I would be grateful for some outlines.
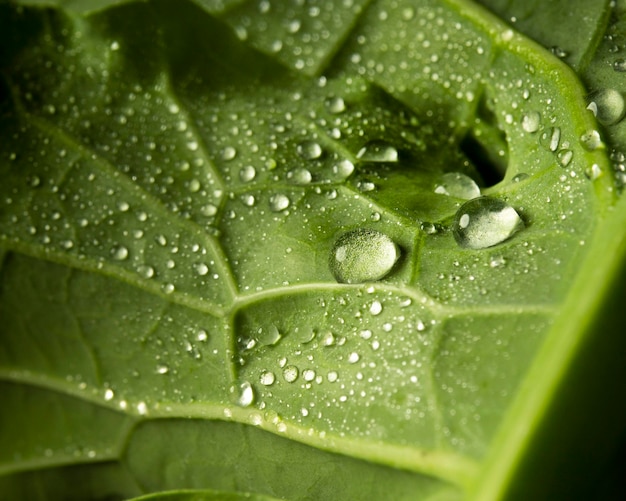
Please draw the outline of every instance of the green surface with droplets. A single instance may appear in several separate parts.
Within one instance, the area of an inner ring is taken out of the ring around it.
[[[578,284],[587,280],[603,290],[620,262],[621,243],[611,240],[624,204],[618,201],[620,124],[601,129],[587,108],[586,91],[566,64],[478,6],[465,1],[277,2],[161,2],[22,2],[26,7],[0,4],[0,258],[0,382],[3,406],[0,412],[0,493],[5,497],[28,499],[124,498],[160,491],[207,489],[238,499],[501,499],[514,490],[517,469],[538,450],[533,438],[551,417],[550,399],[567,380],[571,359],[551,357],[553,346],[572,338],[574,349],[587,339],[597,306]],[[518,212],[526,227],[501,244],[481,250],[458,247],[450,229],[463,200],[436,191],[449,172],[474,178],[484,194],[504,201]],[[379,231],[398,246],[400,258],[380,281],[337,284],[328,259],[340,235],[362,229]],[[588,37],[567,48],[561,35],[548,43],[545,30],[527,32],[546,46],[559,45],[595,91],[613,78],[591,70],[604,59],[603,22],[618,34],[621,4],[610,15],[604,2],[586,2]],[[586,149],[579,137],[597,129],[608,146]],[[374,145],[388,153],[381,163],[360,152]],[[505,18],[520,15],[517,3],[508,14],[495,2],[491,7]],[[594,269],[604,248],[613,246],[612,257]],[[581,310],[588,322],[566,322]],[[196,499],[181,492],[162,499]]]

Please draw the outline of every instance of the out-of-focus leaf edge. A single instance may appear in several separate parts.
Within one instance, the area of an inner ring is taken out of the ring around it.
[[[177,490],[173,491],[167,491],[145,495],[127,500],[128,501],[246,501],[278,501],[277,498],[259,494],[235,492],[227,492],[211,490]]]
[[[626,198],[624,196],[598,227],[586,260],[553,327],[527,375],[513,404],[508,410],[471,499],[487,500],[506,499],[589,499],[599,477],[614,453],[624,432],[626,420],[626,338],[622,322],[623,299],[626,294]]]

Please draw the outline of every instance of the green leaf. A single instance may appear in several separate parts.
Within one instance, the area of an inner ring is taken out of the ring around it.
[[[0,5],[0,283],[0,380],[2,385],[0,487],[3,496],[41,499],[127,497],[155,493],[155,499],[190,498],[192,488],[238,499],[500,499],[533,491],[525,480],[550,469],[533,461],[547,449],[566,452],[585,426],[562,426],[563,446],[546,445],[546,435],[579,400],[566,397],[564,387],[589,377],[588,355],[598,352],[607,368],[618,358],[600,342],[615,328],[602,306],[620,287],[624,201],[619,201],[613,170],[579,77],[555,56],[474,3],[461,0],[407,2],[277,3],[154,0],[149,2],[17,2]],[[585,26],[591,42],[575,37],[570,64],[585,68],[602,36],[608,12],[604,2],[592,2]],[[519,23],[543,44],[551,32],[532,15]],[[380,261],[372,274],[349,268],[360,262]],[[558,480],[541,482],[535,495],[551,492]],[[344,262],[339,284],[330,262]],[[617,419],[606,428],[614,437],[622,428]],[[480,190],[473,212],[463,204]],[[610,376],[603,376],[586,388],[597,390]],[[388,245],[367,244],[372,234]],[[578,411],[593,418],[593,406]]]
[[[267,496],[244,493],[230,493],[214,491],[194,491],[184,490],[182,491],[171,491],[134,498],[132,501],[213,501],[241,501],[245,500],[260,501],[271,501],[275,499]]]

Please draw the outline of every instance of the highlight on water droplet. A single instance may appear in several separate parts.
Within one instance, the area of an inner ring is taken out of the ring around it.
[[[468,176],[464,174],[456,172],[451,172],[442,175],[434,190],[438,194],[442,194],[462,199],[469,200],[480,196],[481,194],[480,189],[474,180]]]
[[[380,140],[373,140],[363,146],[356,155],[358,159],[365,162],[384,163],[388,162],[393,163],[398,162],[399,157],[397,149],[392,145],[386,141]]]
[[[343,233],[336,241],[331,251],[329,262],[330,269],[336,280],[341,283],[359,283],[380,280],[390,273],[400,256],[400,250],[394,241],[388,236],[375,230],[362,228]]]
[[[237,391],[237,398],[236,402],[238,406],[245,407],[249,407],[254,401],[254,391],[252,386],[249,382],[245,381],[238,386]]]
[[[321,157],[323,153],[322,147],[318,143],[314,141],[305,141],[298,144],[296,148],[297,153],[303,158],[308,160],[312,160],[317,159]]]
[[[456,213],[452,231],[457,244],[462,247],[474,249],[481,249],[491,247],[505,241],[524,228],[524,222],[514,208],[500,199],[483,196],[469,201],[462,205]]]

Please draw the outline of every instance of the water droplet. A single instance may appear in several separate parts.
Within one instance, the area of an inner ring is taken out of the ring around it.
[[[383,308],[382,303],[378,300],[373,300],[371,304],[369,310],[370,314],[374,315],[372,316],[376,316],[378,315],[382,312]]]
[[[397,149],[386,141],[379,140],[375,140],[369,142],[361,148],[357,154],[358,159],[365,162],[374,162],[378,163],[383,162],[398,162],[398,153]]]
[[[216,215],[218,208],[213,204],[204,204],[200,209],[201,212],[204,216],[209,217]]]
[[[252,386],[249,382],[245,381],[240,384],[238,388],[237,399],[236,404],[242,407],[249,407],[254,401],[254,391]]]
[[[309,184],[312,180],[312,175],[310,171],[305,168],[301,167],[290,171],[287,175],[288,180],[296,184],[300,185],[304,185]]]
[[[523,130],[529,133],[534,133],[539,129],[541,121],[541,114],[535,111],[533,111],[526,114],[522,117],[521,125]]]
[[[226,161],[232,160],[236,157],[237,151],[234,147],[230,146],[228,146],[223,149],[222,154],[222,159]]]
[[[340,177],[341,179],[345,179],[351,175],[354,171],[354,164],[350,160],[344,159],[339,162],[333,166],[333,173]]]
[[[540,140],[541,144],[546,148],[553,152],[557,150],[559,145],[560,139],[561,131],[559,127],[552,127],[542,132]]]
[[[451,196],[467,200],[475,198],[480,196],[480,189],[473,179],[463,173],[451,172],[443,175],[435,188],[435,193]]]
[[[512,181],[514,183],[518,183],[529,178],[529,175],[526,173],[520,173],[513,176]]]
[[[275,381],[275,375],[273,372],[269,371],[263,371],[260,375],[259,379],[261,384],[265,386],[269,386],[273,384]]]
[[[283,370],[283,377],[285,381],[290,383],[294,382],[298,378],[299,372],[297,367],[293,365],[287,365]]]
[[[357,229],[344,234],[337,239],[331,251],[329,262],[330,269],[336,280],[341,283],[359,283],[370,281],[380,280],[390,272],[400,255],[400,250],[393,240],[386,235],[375,230],[367,229]]]
[[[108,388],[107,388],[104,393],[104,399],[107,401],[111,401],[114,397],[114,392],[112,389]]]
[[[239,177],[242,182],[249,182],[253,180],[255,178],[256,174],[256,170],[253,166],[249,165],[244,167],[239,171]]]
[[[502,200],[489,197],[480,197],[469,201],[462,205],[456,213],[453,225],[453,235],[458,244],[462,247],[477,249],[487,248],[498,244],[506,240],[519,231],[524,228],[524,223],[515,209]]]
[[[119,261],[127,259],[129,255],[129,251],[126,247],[121,245],[117,245],[111,249],[111,254],[114,259]]]
[[[281,333],[275,325],[271,325],[265,328],[262,327],[258,329],[255,338],[261,345],[269,346],[274,345],[279,341],[282,337]]]
[[[590,104],[591,110],[597,118],[600,123],[604,125],[612,125],[617,123],[625,116],[626,108],[624,98],[620,91],[613,89],[603,89],[592,94]]]
[[[585,170],[585,175],[591,180],[595,180],[599,178],[602,174],[602,171],[599,165],[594,163],[590,167]]]
[[[27,182],[28,186],[35,188],[35,187],[39,187],[41,184],[41,179],[40,177],[36,175],[32,175],[27,178]]]
[[[592,151],[597,149],[603,146],[602,140],[601,140],[599,132],[596,130],[589,130],[581,135],[579,139],[584,148],[588,150],[588,151]]]
[[[302,374],[304,380],[308,382],[310,382],[314,380],[316,376],[316,374],[314,370],[310,369],[305,369]]]
[[[276,194],[272,196],[269,201],[270,209],[274,212],[280,212],[288,208],[290,204],[290,200],[286,195],[282,194]]]
[[[568,166],[571,162],[573,158],[573,151],[569,149],[561,149],[557,154],[557,158],[560,164],[564,167]]]
[[[355,352],[351,352],[348,357],[348,362],[352,364],[353,364],[359,361],[360,359],[360,355],[357,353]]]
[[[169,368],[168,366],[164,364],[161,364],[157,366],[156,370],[157,374],[163,375],[169,373]]]
[[[137,272],[144,278],[151,278],[154,276],[155,272],[154,268],[151,266],[147,265],[143,264],[145,265],[139,265],[137,268]]]
[[[303,158],[309,160],[317,159],[321,157],[323,152],[322,148],[317,142],[313,141],[305,141],[298,144],[296,149],[298,154]]]
[[[329,97],[325,103],[327,108],[330,113],[337,114],[344,112],[346,110],[346,106],[344,100],[340,97]]]
[[[613,67],[614,71],[619,72],[626,72],[626,59],[622,58],[618,58],[620,59],[616,59],[613,63]]]

